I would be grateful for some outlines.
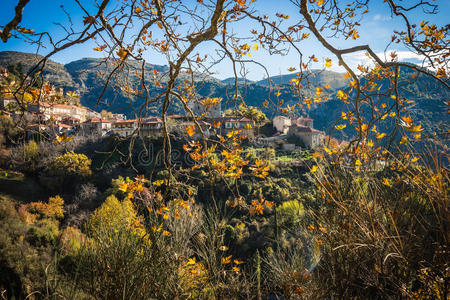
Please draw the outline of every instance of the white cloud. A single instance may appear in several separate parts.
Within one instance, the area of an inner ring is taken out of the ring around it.
[[[391,17],[379,14],[375,14],[372,18],[372,21],[383,21],[390,20],[391,18]]]

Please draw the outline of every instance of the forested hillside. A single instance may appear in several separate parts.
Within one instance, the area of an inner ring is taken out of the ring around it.
[[[86,58],[62,65],[49,60],[44,72],[44,77],[53,84],[70,90],[75,89],[81,91],[81,103],[97,111],[104,109],[127,114],[130,118],[134,116],[133,106],[139,106],[142,102],[139,96],[131,97],[121,89],[120,85],[129,80],[132,84],[137,85],[138,78],[132,71],[141,67],[136,63],[131,63],[128,69],[121,72],[109,80],[109,86],[104,89],[107,80],[105,75],[112,71],[113,66],[105,63],[102,59]],[[411,107],[411,113],[414,118],[421,121],[428,135],[435,131],[446,132],[448,128],[448,115],[446,111],[447,102],[450,97],[450,92],[435,80],[422,74],[402,85],[399,95],[415,102]],[[320,71],[315,70],[302,82],[304,86],[302,95],[310,97],[314,95],[316,87],[331,86],[326,92],[329,96],[329,100],[312,106],[310,110],[297,110],[297,114],[308,114],[315,120],[314,124],[317,129],[330,133],[342,114],[349,107],[344,103],[336,98],[336,90],[348,90],[347,81],[342,74],[329,71]],[[283,100],[284,105],[293,105],[299,102],[299,98],[292,93],[289,81],[297,75],[293,73],[272,77],[270,90],[267,79],[256,82],[247,81],[245,87],[243,79],[239,78],[238,89],[248,105],[258,107],[270,118],[281,113],[280,109],[275,105],[262,106],[267,98]],[[233,97],[235,90],[233,77],[222,81],[212,77],[195,74],[197,93],[203,97],[220,97],[224,99],[222,103],[224,109],[234,107],[235,103]],[[24,72],[31,69],[41,56],[17,52],[5,51],[0,53],[0,66],[5,66],[22,64]],[[161,84],[167,82],[168,66],[145,64],[147,83],[152,95],[156,95],[164,89],[160,86],[156,86],[151,79],[156,69]],[[347,128],[341,132],[334,130],[333,135],[340,138],[350,138],[355,135],[355,131]],[[170,113],[185,114],[180,102],[175,101],[169,109]],[[161,106],[161,100],[150,109],[154,114],[159,113]],[[406,80],[415,73],[401,69]],[[185,74],[179,77],[179,83],[189,75]],[[389,123],[385,122],[383,126],[390,127]],[[362,115],[371,113],[367,111]],[[388,103],[389,99],[383,100]]]

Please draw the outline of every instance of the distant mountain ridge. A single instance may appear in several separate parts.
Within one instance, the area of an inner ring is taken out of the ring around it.
[[[99,76],[100,73],[105,74],[113,69],[112,63],[104,64],[104,59],[98,58],[83,58],[63,65],[49,60],[43,72],[45,78],[53,84],[71,90],[76,89],[80,91],[82,104],[94,109],[123,110],[129,115],[133,113],[130,103],[138,105],[139,99],[130,99],[121,90],[110,87],[106,89],[100,102],[97,104],[106,82],[105,76]],[[197,83],[197,92],[202,96],[232,98],[235,81],[234,77],[221,80],[208,75],[194,74],[194,78]],[[268,85],[263,81],[256,82],[242,78],[238,78],[239,89],[246,98],[249,105],[261,107],[264,100],[272,92],[268,90]],[[10,51],[2,51],[0,55],[0,66],[6,67],[11,64],[20,62],[27,72],[43,57],[35,54]],[[327,71],[323,72],[313,71],[317,73],[310,77],[313,85],[323,85],[330,83],[332,90],[342,82],[343,74]],[[161,73],[160,82],[167,82],[168,66],[156,65],[145,63],[146,83],[153,95],[161,90],[149,79],[153,76],[153,69]],[[289,74],[285,76],[276,76],[272,78],[275,83],[285,85],[295,75]],[[126,76],[133,83],[139,82],[139,78],[132,72],[120,74]],[[288,93],[284,93],[285,101],[290,102],[296,100]],[[138,69],[142,67],[139,62],[128,61],[134,68]],[[180,83],[184,79],[190,78],[190,74],[182,73],[179,78]],[[181,108],[174,105],[171,109],[177,112],[181,112]],[[244,83],[248,84],[244,90],[243,86]],[[121,78],[113,79],[113,83]]]
[[[345,78],[345,74],[326,70],[313,70],[309,73],[305,73],[308,75],[308,80],[304,80],[302,83],[305,87],[308,82],[314,85],[323,85],[323,83],[329,84],[331,89],[334,90],[343,86],[347,84],[347,80]],[[288,84],[291,79],[297,78],[297,73],[292,73],[288,74],[280,75],[270,77],[270,83],[278,85]],[[269,85],[269,78],[268,78],[255,82],[258,84],[265,85]]]
[[[70,73],[66,69],[64,65],[48,60],[44,69],[43,73],[46,78],[55,85],[63,87],[67,87],[78,88],[74,81]],[[27,72],[37,64],[44,56],[33,54],[14,51],[0,51],[0,66],[6,67],[12,64],[16,63],[20,63],[24,66],[24,71]]]
[[[110,86],[104,91],[101,101],[97,103],[106,83],[105,75],[99,77],[99,73],[104,73],[113,69],[113,63],[105,64],[102,58],[83,58],[63,65],[49,60],[43,72],[45,78],[53,84],[69,90],[80,90],[82,104],[98,111],[105,109],[115,112],[122,112],[133,118],[135,112],[132,106],[139,107],[143,100],[138,97],[131,99],[121,89]],[[448,127],[448,116],[444,102],[450,98],[450,91],[431,78],[422,75],[401,91],[404,96],[417,101],[417,106],[411,111],[416,119],[430,126],[441,126]],[[348,89],[347,81],[342,73],[338,73],[326,70],[313,70],[309,75],[309,80],[302,83],[304,87],[302,91],[305,95],[314,95],[316,86],[331,85],[328,94],[332,100],[325,102],[313,107],[309,113],[315,120],[314,124],[315,128],[326,131],[330,131],[340,116],[340,112],[345,109],[345,104],[334,97],[338,89]],[[270,119],[279,112],[263,107],[262,103],[269,98],[283,100],[285,104],[294,105],[299,100],[292,94],[288,85],[290,80],[296,77],[296,73],[270,77],[271,82],[278,85],[280,89],[270,90],[267,78],[256,82],[238,78],[238,89],[248,105],[256,106],[262,109]],[[223,97],[223,109],[235,106],[232,97],[235,92],[235,78],[220,80],[211,76],[197,73],[193,75],[196,82],[196,90],[199,95],[205,97]],[[32,67],[43,57],[34,54],[11,51],[1,51],[0,56],[0,66],[6,67],[11,64],[21,62],[26,72]],[[167,82],[168,66],[156,65],[146,63],[145,68],[146,84],[152,96],[157,94],[163,90],[154,84],[150,79],[153,75],[153,70],[159,71],[161,83]],[[127,76],[130,82],[137,85],[139,78],[129,70],[112,79],[112,83],[121,83],[122,77]],[[183,113],[182,105],[174,101],[168,110],[174,113]],[[158,114],[161,108],[161,103],[155,103],[147,109],[152,109],[149,113]],[[179,79],[179,83],[192,76],[183,72]],[[133,67],[141,69],[140,62],[128,61]],[[274,95],[280,90],[280,96]]]

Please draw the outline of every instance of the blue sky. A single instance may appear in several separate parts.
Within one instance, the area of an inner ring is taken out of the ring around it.
[[[65,10],[70,13],[72,21],[77,29],[82,28],[82,19],[85,15],[73,0],[62,0],[58,1],[50,0],[31,0],[25,9],[21,26],[39,31],[47,31],[60,37],[64,32],[57,23],[68,24],[68,19],[60,6],[63,5]],[[398,18],[391,18],[387,5],[380,0],[372,0],[369,13],[365,15],[359,30],[360,37],[357,41],[345,40],[333,40],[334,45],[341,47],[346,47],[359,44],[369,44],[378,54],[383,52],[392,35],[393,29],[403,29],[403,22]],[[293,52],[285,56],[271,55],[261,50],[253,53],[253,59],[264,64],[270,71],[272,75],[286,74],[289,67],[298,65],[298,58]],[[294,22],[299,19],[299,14],[289,1],[257,0],[253,5],[261,12],[270,16],[274,16],[276,12],[288,14],[290,18],[287,22]],[[65,63],[85,57],[101,57],[101,54],[92,50],[96,46],[94,42],[90,42],[83,45],[76,46],[59,53],[51,58],[56,62]],[[450,0],[438,0],[434,3],[439,4],[439,13],[435,15],[426,15],[421,9],[409,14],[410,19],[417,23],[424,19],[428,20],[439,25],[444,25],[448,23],[448,12],[450,12]],[[327,57],[334,57],[312,37],[298,45],[306,55],[314,54],[320,59],[315,68],[323,68],[323,60]],[[11,39],[5,44],[0,41],[0,51],[7,50],[30,52],[35,52],[37,48],[19,40]],[[0,24],[4,25],[12,19],[17,0],[2,0],[2,10],[0,10]],[[223,79],[232,76],[231,64],[225,62],[215,67],[216,77]],[[415,55],[396,45],[388,49],[398,51],[400,58],[412,62],[419,62]],[[232,28],[240,36],[250,36],[250,31],[253,26],[251,22],[244,22]],[[255,65],[248,65],[248,78],[255,80],[261,79],[264,75],[263,70]],[[165,58],[149,50],[144,56],[148,62],[155,64],[166,64]],[[363,53],[358,53],[345,57],[350,65],[355,66],[360,63],[368,63]],[[197,49],[200,54],[213,55],[214,43],[208,43]],[[331,70],[342,72],[342,68],[334,64]],[[85,0],[81,3],[93,3],[93,0]],[[49,50],[41,49],[40,53],[44,54]],[[286,7],[281,7],[279,3],[286,3]],[[183,0],[189,2],[194,0]]]

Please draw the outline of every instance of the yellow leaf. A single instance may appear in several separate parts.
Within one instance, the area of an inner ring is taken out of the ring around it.
[[[401,144],[405,144],[407,140],[407,136],[402,136],[400,143]]]
[[[407,131],[414,132],[420,132],[424,130],[421,126],[422,125],[415,125],[417,126],[412,126],[406,129]]]
[[[316,95],[319,96],[321,95],[322,91],[323,90],[319,87],[316,87]]]
[[[328,147],[324,146],[323,145],[324,150],[330,155],[332,154],[332,152]]]
[[[317,165],[315,165],[311,168],[310,172],[312,173],[315,173],[318,169]]]
[[[338,130],[341,130],[345,128],[346,128],[346,124],[340,124],[342,125],[337,125],[334,127]]]
[[[119,190],[125,192],[127,192],[128,186],[128,184],[124,183],[120,185]]]
[[[381,133],[376,136],[377,139],[381,139],[385,137],[386,135],[386,133]]]
[[[331,59],[327,57],[325,61],[325,67],[330,68],[332,65],[332,60]]]
[[[295,78],[293,78],[288,82],[293,85],[298,85],[299,83],[299,81]],[[295,71],[295,68],[294,69]]]
[[[254,44],[252,47],[252,49],[256,51],[257,49],[258,51],[258,44]]]
[[[141,12],[141,10],[142,12],[141,7],[136,7],[134,10],[135,13],[137,14]]]
[[[156,181],[152,183],[152,185],[157,186],[162,186],[160,185],[164,184],[164,180],[156,180]]]
[[[383,178],[382,184],[389,187],[393,187],[392,186],[388,179],[387,178]]]
[[[346,100],[348,99],[348,95],[343,91],[342,90],[338,90],[336,95],[338,99],[339,98],[341,100]]]
[[[231,263],[231,259],[232,257],[231,255],[229,256],[224,258],[223,256],[221,259],[222,264],[227,264]]]

